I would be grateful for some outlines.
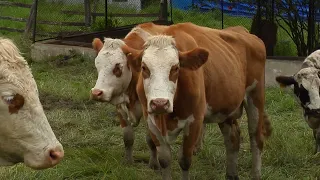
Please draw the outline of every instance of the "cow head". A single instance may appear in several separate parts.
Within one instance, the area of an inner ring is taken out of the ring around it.
[[[36,83],[26,62],[20,54],[18,49],[10,40],[0,38],[0,165],[12,165],[16,163],[23,162],[28,166],[34,169],[42,169],[52,167],[60,162],[64,155],[63,147],[56,138],[51,128],[45,115],[41,104],[39,100],[37,87]]]
[[[278,76],[276,77],[276,81],[283,87],[293,85],[293,87],[294,93],[298,99],[303,109],[304,109],[305,115],[312,117],[319,117],[320,119],[320,102],[319,89],[320,85],[319,70],[313,67],[307,67],[309,68],[304,68],[299,71],[299,72],[292,76]]]
[[[127,89],[130,83],[132,77],[132,73],[129,68],[127,64],[127,59],[124,53],[122,52],[121,47],[125,44],[122,40],[118,39],[104,38],[104,45],[101,40],[96,38],[93,42],[93,47],[98,54],[95,60],[95,65],[98,72],[98,78],[96,82],[95,86],[91,91],[91,98],[98,101],[110,102],[111,104],[116,105],[128,101],[124,93]]]
[[[198,47],[189,51],[181,52],[177,50],[175,41],[173,37],[164,35],[159,35],[155,36],[151,36],[146,42],[144,46],[144,50],[135,50],[127,46],[122,47],[123,51],[128,57],[130,67],[137,71],[141,71],[140,75],[143,80],[143,86],[147,102],[147,109],[149,113],[171,113],[173,110],[173,102],[177,86],[180,68],[191,70],[196,70],[206,62],[208,57],[208,51]]]

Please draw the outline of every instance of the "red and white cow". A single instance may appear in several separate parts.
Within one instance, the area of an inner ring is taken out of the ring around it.
[[[144,114],[147,118],[149,131],[157,149],[159,162],[162,168],[162,179],[171,179],[170,170],[171,158],[170,145],[182,130],[184,136],[179,159],[179,163],[182,170],[182,179],[189,179],[189,169],[191,165],[192,153],[200,134],[203,121],[207,123],[218,123],[221,131],[224,136],[227,158],[226,179],[238,179],[237,160],[240,145],[238,125],[236,121],[242,114],[243,106],[246,110],[248,118],[248,127],[252,156],[252,179],[261,179],[261,153],[264,142],[264,137],[270,135],[271,131],[270,123],[264,111],[264,71],[266,56],[264,44],[258,37],[250,34],[245,28],[235,27],[219,30],[198,26],[191,23],[182,23],[180,24],[172,25],[163,32],[164,35],[151,36],[146,42],[143,50],[138,50],[126,45],[122,46],[123,52],[127,55],[129,65],[138,72],[140,72],[137,87],[138,96],[142,105]]]
[[[63,147],[56,138],[48,122],[39,99],[38,88],[26,61],[20,54],[18,49],[11,40],[0,37],[0,123],[0,165],[3,166],[11,165],[22,162],[27,166],[34,169],[43,169],[52,167],[60,162],[64,155]]]
[[[127,63],[127,58],[120,48],[125,44],[136,49],[142,49],[145,41],[147,37],[151,36],[151,34],[157,34],[163,31],[167,26],[150,23],[146,23],[138,25],[132,29],[124,39],[119,39],[105,38],[104,43],[98,38],[94,39],[92,44],[98,55],[95,59],[95,63],[98,73],[98,78],[94,87],[91,91],[91,98],[94,100],[111,103],[117,107],[117,112],[123,132],[123,138],[126,150],[125,157],[127,163],[132,163],[133,159],[132,155],[133,151],[132,147],[134,142],[134,134],[133,127],[138,125],[142,114],[141,106],[136,91],[136,86],[138,77],[138,73],[130,69]],[[155,169],[159,168],[159,164],[157,160],[156,149],[148,133],[147,132],[146,140],[151,150],[151,154],[149,164],[150,167]]]

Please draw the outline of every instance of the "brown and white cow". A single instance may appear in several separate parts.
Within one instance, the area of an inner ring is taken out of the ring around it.
[[[303,62],[301,68],[298,72],[291,76],[277,76],[276,81],[283,87],[289,86],[293,85],[293,90],[297,100],[300,104],[303,109],[305,119],[311,129],[313,130],[313,134],[315,139],[315,153],[320,152],[320,93],[320,50],[316,50],[307,57]]]
[[[136,49],[142,49],[145,41],[147,37],[151,36],[151,34],[157,34],[163,31],[167,26],[150,23],[145,23],[138,25],[132,29],[124,39],[119,39],[105,38],[104,43],[98,38],[94,39],[92,44],[98,55],[95,59],[95,65],[98,72],[98,78],[94,87],[91,91],[91,99],[99,101],[108,102],[116,106],[118,117],[120,121],[120,124],[123,130],[123,138],[126,150],[125,157],[127,163],[132,163],[133,159],[132,155],[133,151],[132,147],[134,142],[134,134],[133,127],[138,125],[142,115],[142,109],[136,91],[136,86],[138,77],[138,73],[130,69],[127,63],[127,58],[120,48],[125,44]],[[159,168],[159,164],[157,160],[156,151],[155,147],[148,133],[147,132],[146,140],[151,150],[151,154],[149,164],[150,167],[155,169]]]
[[[0,37],[0,123],[0,166],[12,165],[21,162],[34,169],[43,169],[52,167],[60,162],[64,155],[63,147],[56,138],[48,122],[39,99],[38,88],[26,61],[20,54],[18,49],[11,40]]]
[[[182,23],[171,26],[163,32],[164,35],[151,36],[144,45],[144,50],[136,50],[126,45],[121,48],[127,56],[129,65],[140,73],[137,88],[138,95],[148,122],[149,131],[157,149],[159,161],[163,171],[162,175],[163,179],[171,179],[170,170],[171,158],[170,145],[182,130],[184,137],[179,158],[179,163],[182,170],[182,179],[189,179],[189,169],[191,165],[192,153],[201,130],[203,119],[205,123],[218,123],[221,131],[224,136],[227,158],[226,179],[238,179],[237,160],[240,145],[238,125],[236,121],[242,114],[242,108],[245,107],[248,118],[248,127],[252,156],[252,179],[261,179],[261,153],[264,142],[264,137],[270,135],[271,131],[270,123],[264,111],[264,71],[266,55],[264,44],[259,38],[251,34],[243,27],[234,27],[223,30],[219,30],[198,26],[191,23]]]

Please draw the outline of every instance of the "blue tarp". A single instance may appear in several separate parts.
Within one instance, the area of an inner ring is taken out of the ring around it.
[[[223,0],[223,12],[231,16],[242,17],[252,18],[255,15],[257,7],[255,4],[241,3],[232,3],[227,0]],[[200,9],[201,12],[210,11],[216,9],[221,9],[221,4],[220,2],[216,3],[211,1],[195,0],[173,0],[172,2],[174,7],[179,9],[186,10],[192,8],[192,5]],[[303,20],[307,21],[308,10],[308,6],[298,6],[299,16],[303,18]],[[320,11],[318,10],[315,14],[315,18],[316,22],[320,22]],[[284,13],[281,15],[286,18],[288,17],[288,14]],[[277,11],[277,9],[274,10]]]

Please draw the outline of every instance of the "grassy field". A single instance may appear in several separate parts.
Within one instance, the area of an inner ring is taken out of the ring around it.
[[[94,66],[93,59],[78,56],[63,63],[59,57],[50,59],[48,63],[34,63],[30,64],[39,88],[42,103],[49,121],[56,135],[63,145],[65,150],[65,159],[54,168],[41,171],[35,171],[20,164],[12,167],[0,168],[0,179],[20,180],[24,179],[49,180],[61,180],[72,179],[83,180],[87,179],[124,180],[161,179],[160,174],[148,168],[147,163],[149,155],[149,151],[145,142],[145,126],[144,121],[135,129],[136,139],[134,146],[134,155],[135,163],[131,165],[123,164],[124,146],[122,140],[122,132],[115,115],[115,110],[113,106],[103,103],[89,101],[89,90],[94,86],[97,75]],[[266,104],[273,128],[273,134],[266,143],[262,158],[263,163],[262,170],[263,179],[276,180],[314,180],[320,177],[319,155],[313,155],[314,143],[312,132],[302,118],[301,111],[291,92],[282,91],[278,88],[267,88],[266,93]],[[191,179],[208,180],[219,180],[224,179],[225,171],[225,153],[222,136],[216,124],[207,125],[204,148],[198,155],[194,156],[191,171]],[[247,120],[244,116],[240,121],[242,141],[239,156],[239,171],[240,179],[250,179],[251,156],[247,131]],[[173,159],[172,174],[174,179],[180,179],[180,169],[177,159],[177,153],[181,140],[181,136],[172,147]],[[17,36],[15,41],[28,58],[28,45],[21,42]]]

